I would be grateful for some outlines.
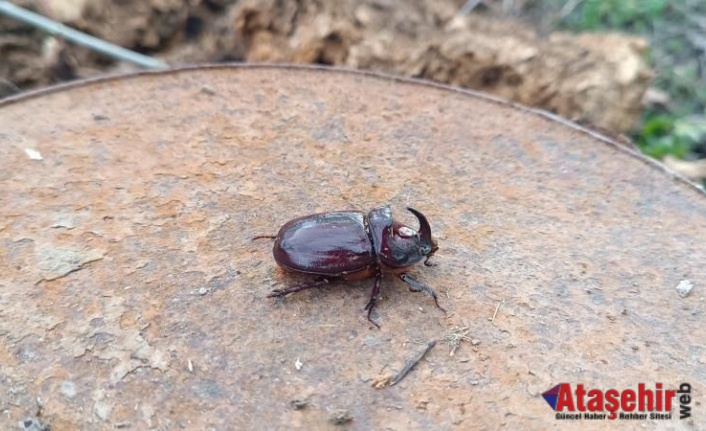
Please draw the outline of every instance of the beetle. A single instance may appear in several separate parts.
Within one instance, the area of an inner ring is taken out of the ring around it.
[[[339,211],[315,214],[293,219],[282,226],[276,236],[259,236],[254,238],[274,238],[273,255],[276,262],[283,270],[319,276],[314,281],[272,291],[268,296],[278,298],[307,289],[321,287],[335,279],[352,280],[375,278],[370,298],[365,308],[368,321],[379,327],[370,317],[380,291],[383,271],[393,273],[409,285],[409,291],[424,292],[433,298],[436,306],[444,312],[433,289],[409,276],[406,269],[424,259],[425,266],[432,266],[428,259],[438,250],[437,242],[433,239],[429,222],[421,212],[411,207],[406,208],[420,221],[418,231],[393,219],[390,206],[374,208],[367,214],[360,211]]]

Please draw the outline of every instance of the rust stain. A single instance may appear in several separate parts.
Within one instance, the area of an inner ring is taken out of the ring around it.
[[[9,429],[36,412],[38,398],[42,403],[42,419],[56,430],[113,428],[284,429],[295,423],[312,430],[331,429],[337,417],[351,418],[349,429],[561,429],[540,393],[561,382],[582,383],[595,388],[634,388],[639,382],[692,383],[694,393],[706,393],[704,366],[704,318],[706,202],[702,193],[626,148],[558,119],[467,92],[386,77],[314,68],[222,66],[123,77],[62,87],[0,102],[2,157],[0,161],[0,386],[0,428]],[[384,278],[377,330],[367,325],[362,310],[372,286],[368,279],[274,301],[264,298],[269,291],[301,280],[278,270],[271,258],[271,243],[250,241],[257,234],[271,234],[291,217],[318,211],[371,208],[389,202],[399,215],[407,204],[425,212],[441,244],[433,268],[415,267],[412,274],[436,289],[450,316],[443,316],[391,277]],[[442,340],[453,327],[467,327],[475,344],[463,341],[451,357],[442,347],[431,351],[405,380],[393,387],[375,391],[372,381],[395,370],[420,347],[410,341]],[[688,297],[679,296],[675,287],[686,278],[695,286]],[[608,423],[583,421],[583,429],[607,429]],[[695,408],[693,424],[706,423],[703,409]],[[40,152],[42,160],[28,157],[25,148]],[[668,424],[647,421],[648,430]]]

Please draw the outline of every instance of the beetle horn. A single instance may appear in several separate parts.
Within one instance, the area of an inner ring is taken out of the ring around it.
[[[407,207],[407,210],[414,214],[418,218],[420,227],[419,226],[419,231],[420,237],[423,242],[431,245],[432,241],[431,228],[429,223],[425,216],[420,212],[411,207]]]

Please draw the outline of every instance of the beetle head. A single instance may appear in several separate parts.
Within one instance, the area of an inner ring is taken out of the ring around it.
[[[438,246],[431,234],[431,228],[427,219],[422,213],[410,207],[406,208],[415,215],[419,221],[420,226],[418,231],[394,221],[391,226],[385,230],[382,236],[382,243],[378,254],[383,263],[392,267],[405,267],[416,263],[425,258],[425,265],[430,265],[427,260],[438,250]]]

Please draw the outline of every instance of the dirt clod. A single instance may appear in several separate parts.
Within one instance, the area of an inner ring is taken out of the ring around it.
[[[19,429],[22,431],[50,431],[51,429],[50,425],[43,423],[39,418],[35,417],[29,417],[24,419],[18,423]]]
[[[344,425],[351,422],[353,418],[347,410],[338,410],[332,413],[329,421],[335,425]]]
[[[308,405],[309,404],[307,400],[303,399],[295,399],[290,401],[290,406],[295,410],[300,410],[305,409]]]

